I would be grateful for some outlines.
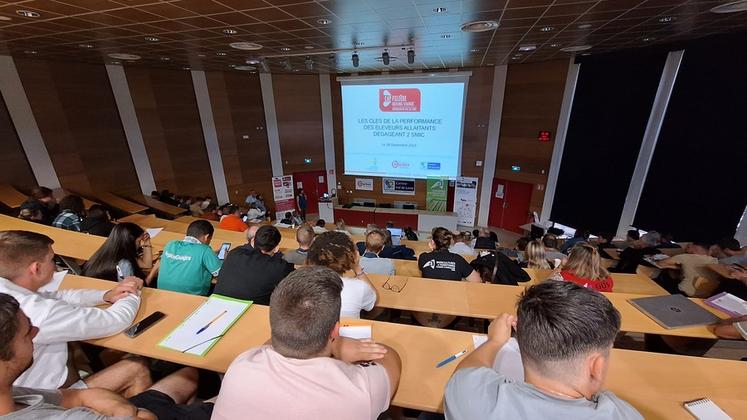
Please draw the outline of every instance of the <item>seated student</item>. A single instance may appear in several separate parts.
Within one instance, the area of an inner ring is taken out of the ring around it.
[[[83,232],[99,236],[108,237],[115,225],[111,221],[106,207],[99,204],[93,204],[88,210],[86,216],[81,223],[80,230]]]
[[[379,253],[383,250],[386,238],[384,232],[378,229],[374,229],[366,235],[365,248],[364,252],[359,260],[360,267],[367,273],[390,275],[395,275],[395,266],[393,260],[386,258],[380,258]]]
[[[292,225],[294,224],[292,212],[285,212],[283,219],[281,219],[279,223],[287,225]]]
[[[360,255],[361,255],[365,252],[366,244],[365,239],[364,241],[360,241],[355,243],[355,245]],[[364,233],[364,238],[371,232],[376,230],[380,230],[376,224],[367,224],[366,229]],[[384,232],[382,229],[381,231],[382,235]],[[383,245],[386,246],[386,243]]]
[[[361,310],[371,311],[375,305],[377,298],[376,289],[373,285],[363,269],[359,265],[360,256],[348,235],[337,231],[325,233],[316,237],[309,250],[307,261],[307,265],[323,266],[334,270],[342,279],[344,287],[342,293],[342,304],[340,317],[359,318]],[[352,270],[356,277],[346,277],[345,273]]]
[[[175,240],[168,242],[164,248],[159,265],[153,269],[158,271],[157,288],[202,296],[208,295],[211,284],[212,278],[217,275],[221,269],[222,263],[210,246],[214,230],[214,226],[204,219],[190,222],[184,240]]]
[[[545,282],[526,288],[518,301],[517,318],[504,313],[492,322],[488,330],[488,341],[467,355],[458,365],[445,390],[445,415],[449,420],[496,419],[644,419],[635,409],[610,391],[602,390],[610,362],[609,355],[620,326],[620,314],[604,296],[573,284],[558,282]],[[524,372],[523,379],[510,378],[492,368],[497,354],[510,338],[512,326],[516,328],[516,336]]]
[[[297,249],[293,250],[288,250],[283,254],[283,258],[288,262],[295,265],[305,265],[309,248],[314,240],[315,234],[312,228],[307,225],[303,225],[296,230],[296,239],[299,245]]]
[[[190,214],[194,217],[201,217],[204,213],[204,211],[202,207],[202,202],[203,204],[204,200],[202,197],[198,197],[191,203],[190,204],[189,208]]]
[[[681,245],[673,241],[673,237],[672,233],[668,232],[664,232],[661,234],[660,243],[656,247],[659,249],[664,249],[681,248]]]
[[[318,219],[316,222],[315,226],[313,226],[313,230],[315,234],[321,234],[327,232],[327,229],[325,228],[326,222],[324,219]]]
[[[230,420],[246,418],[267,419],[376,419],[388,406],[397,389],[401,370],[401,362],[397,353],[387,346],[367,340],[348,339],[339,335],[341,309],[346,287],[334,271],[323,267],[303,267],[288,276],[273,293],[270,304],[271,344],[246,351],[237,357],[229,367],[223,380],[213,413],[213,420]],[[351,256],[355,252],[350,244]]]
[[[256,202],[254,203],[255,207],[259,210],[264,214],[268,213],[267,212],[267,207],[262,194],[257,194],[256,198]]]
[[[103,387],[116,391],[140,392],[150,385],[150,377],[146,366],[142,360],[125,359],[80,381],[77,369],[68,369],[68,343],[110,336],[119,333],[131,325],[138,311],[140,302],[139,293],[142,281],[131,276],[110,290],[66,290],[39,292],[40,288],[52,281],[55,270],[53,242],[49,237],[37,233],[22,231],[2,231],[0,235],[0,292],[13,296],[34,325],[41,330],[35,339],[34,359],[32,366],[14,381],[16,386],[50,389],[69,387]],[[104,309],[95,306],[111,302],[111,307]]]
[[[116,225],[105,242],[93,255],[83,267],[83,275],[91,277],[113,281],[121,281],[125,278],[132,276],[144,278],[143,270],[152,267],[152,248],[149,234],[136,224],[124,222]],[[145,278],[149,282],[151,278]]]
[[[30,221],[38,223],[43,223],[44,221],[43,205],[37,201],[34,200],[30,201],[26,201],[20,206],[19,211],[18,218],[23,220]]]
[[[103,388],[91,388],[54,390],[25,388],[11,386],[32,364],[35,347],[34,340],[40,331],[20,308],[18,302],[10,295],[0,293],[0,320],[2,332],[0,336],[0,398],[0,419],[60,419],[95,420],[131,418],[147,420],[176,419],[208,420],[212,411],[213,403],[201,403],[188,406],[176,405],[188,401],[196,394],[198,370],[192,368],[183,368],[156,383],[148,389],[126,400],[121,395]]]
[[[51,226],[67,230],[80,231],[80,229],[82,218],[85,214],[85,208],[81,197],[73,195],[69,195],[60,200],[60,213],[55,217]]]
[[[614,234],[607,232],[601,232],[598,236],[598,241],[596,245],[599,253],[602,258],[611,259],[612,257],[604,249],[611,249],[616,248],[612,242],[614,238]]]
[[[418,236],[416,232],[414,231],[412,227],[408,226],[404,228],[405,239],[413,241],[419,241]]]
[[[431,239],[429,242],[430,252],[421,253],[418,259],[418,265],[424,278],[448,280],[465,280],[473,282],[481,282],[480,276],[469,264],[462,256],[453,253],[448,250],[452,240],[452,233],[447,229],[442,227],[438,227],[433,230]]]
[[[341,232],[349,236],[351,236],[351,234],[347,229],[345,222],[343,219],[338,219],[336,223],[335,222],[335,227],[334,232]]]
[[[237,206],[233,205],[229,205],[223,210],[223,215],[219,223],[219,228],[234,231],[240,232],[244,232],[248,229],[248,225],[242,220],[241,215],[241,209]]]
[[[525,268],[536,269],[550,269],[552,268],[548,262],[545,252],[545,248],[541,241],[537,240],[533,240],[527,244],[525,252],[525,261],[521,263],[521,266]]]
[[[589,229],[581,228],[575,231],[573,238],[566,240],[560,249],[560,252],[568,254],[575,244],[583,242],[587,242],[590,234],[588,230]]]
[[[59,204],[53,194],[53,191],[47,187],[39,186],[32,189],[30,197],[23,204],[28,204],[36,208],[38,206],[42,213],[42,218],[41,223],[47,225],[51,225],[53,221],[60,212]]]
[[[718,256],[720,264],[738,264],[747,267],[747,247],[741,247],[739,242],[733,238],[724,238],[717,244],[718,251],[720,251]]]
[[[501,252],[497,252],[495,241],[488,237],[478,237],[475,246],[475,250],[480,252],[479,256],[469,263],[480,275],[483,282],[487,283],[513,285],[517,285],[521,282],[525,282],[531,279],[529,275],[517,262],[512,260]]]
[[[546,258],[550,260],[560,259],[561,261],[567,259],[567,255],[563,253],[558,250],[558,242],[557,236],[549,233],[543,236],[542,241],[545,248]]]
[[[257,304],[265,305],[269,304],[271,295],[276,287],[294,268],[293,264],[284,260],[282,254],[278,252],[282,234],[273,226],[266,225],[259,227],[249,245],[244,245],[230,251],[226,257],[218,278],[214,293],[239,299],[251,300]]]
[[[619,260],[614,269],[615,272],[628,273],[636,273],[638,265],[644,261],[644,257],[648,255],[654,255],[660,253],[656,247],[660,241],[660,236],[658,232],[650,231],[642,236],[636,241],[622,251],[619,256]]]
[[[696,241],[687,246],[684,253],[657,262],[659,268],[672,270],[675,272],[665,272],[657,279],[657,283],[671,293],[682,293],[690,297],[706,298],[711,296],[718,287],[720,283],[718,274],[706,266],[710,264],[715,264],[719,261],[708,255],[710,244]]]
[[[249,207],[246,214],[247,220],[254,220],[252,221],[261,220],[264,216],[265,212],[260,210],[254,205],[249,205]]]
[[[473,247],[471,234],[468,232],[460,232],[453,236],[453,243],[449,246],[449,251],[456,254],[463,255],[472,256],[476,256],[477,254]]]
[[[586,243],[579,243],[571,249],[568,259],[562,266],[561,270],[553,273],[549,279],[572,282],[582,286],[591,288],[600,292],[613,292],[614,281],[607,270],[601,264],[601,259],[597,250],[594,246]]]

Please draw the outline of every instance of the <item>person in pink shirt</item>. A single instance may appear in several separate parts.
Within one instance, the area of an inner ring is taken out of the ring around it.
[[[296,270],[281,281],[271,296],[270,307],[271,344],[249,350],[238,356],[228,368],[215,404],[212,420],[245,418],[260,419],[375,419],[387,409],[399,383],[401,364],[399,356],[393,349],[369,340],[355,340],[339,336],[342,281],[336,271],[320,266],[308,266]]]

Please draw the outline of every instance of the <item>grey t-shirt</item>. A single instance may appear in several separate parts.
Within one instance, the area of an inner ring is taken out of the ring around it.
[[[27,406],[15,412],[0,416],[0,420],[99,420],[130,419],[126,417],[110,417],[102,415],[82,407],[71,409],[66,409],[59,406],[61,399],[60,393],[55,391],[30,389],[30,388],[13,387],[13,398],[16,404]]]
[[[595,395],[593,400],[579,399],[572,400],[556,398],[540,391],[533,386],[524,382],[512,380],[489,368],[469,368],[457,371],[448,382],[445,393],[445,415],[448,420],[497,419],[593,419],[615,420],[642,419],[644,418],[629,404],[608,391],[603,391]]]
[[[366,256],[370,253],[364,253],[364,256],[361,257],[359,261],[360,267],[367,273],[387,275],[395,275],[395,266],[393,261],[388,258],[381,258],[372,254],[372,256]]]
[[[299,248],[294,250],[289,250],[283,253],[283,259],[288,262],[295,265],[302,265],[306,264],[306,262],[308,251],[301,251]]]

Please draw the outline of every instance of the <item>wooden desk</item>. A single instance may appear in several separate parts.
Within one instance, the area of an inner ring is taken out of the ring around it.
[[[744,397],[744,379],[747,375],[747,366],[744,362],[659,354],[613,349],[606,387],[634,405],[645,418],[661,419],[686,418],[687,413],[681,404],[685,401],[707,396],[733,417],[747,411],[747,401]],[[158,309],[168,315],[163,320],[133,340],[121,334],[91,342],[105,347],[223,373],[237,355],[250,348],[261,345],[270,337],[268,307],[254,304],[205,357],[193,356],[157,347],[156,344],[202,303],[206,298],[161,290],[145,289],[136,322]],[[402,358],[403,370],[399,388],[392,401],[394,406],[433,411],[442,411],[444,387],[458,363],[452,363],[437,369],[435,364],[447,356],[465,349],[472,350],[472,333],[369,321],[357,321],[372,325],[373,336],[375,340],[393,347]],[[68,275],[63,281],[62,288],[85,288],[108,289],[113,283],[100,280]]]
[[[156,211],[168,215],[166,216],[174,217],[182,215],[189,210],[178,207],[164,203],[160,201],[144,195],[136,195],[129,198],[148,207]]]
[[[56,254],[81,260],[88,260],[101,246],[104,242],[106,238],[98,236],[56,228],[3,215],[0,215],[0,230],[23,230],[40,233],[48,236],[54,241],[53,248]]]
[[[205,220],[212,224],[214,228],[218,228],[219,226],[219,222],[212,220],[205,219],[188,215],[185,216],[181,216],[173,220],[177,222],[189,224],[195,221],[201,220]]]
[[[7,184],[0,184],[0,202],[13,209],[20,207],[28,198],[26,195],[20,192],[12,186]]]
[[[79,195],[81,194],[73,193],[61,188],[53,190],[53,194],[58,201],[69,195]],[[85,209],[90,209],[91,206],[98,203],[81,196]]]
[[[611,258],[615,260],[619,260],[620,259],[619,257],[621,250],[617,248],[604,248],[604,250]]]
[[[120,197],[108,192],[101,192],[97,193],[95,198],[107,205],[130,214],[140,213],[148,210],[148,207],[143,206],[126,199]]]
[[[393,276],[389,280],[390,284],[407,284],[400,292],[393,292],[382,287],[389,276],[368,274],[376,287],[379,296],[378,307],[472,317],[484,319],[492,319],[502,312],[515,314],[517,297],[529,284],[516,286],[427,279],[412,277]],[[705,326],[674,329],[665,329],[630,304],[628,300],[644,296],[625,293],[603,293],[621,313],[622,321],[621,331],[630,332],[715,339],[715,335]],[[728,316],[703,303],[703,299],[690,299],[723,319]]]

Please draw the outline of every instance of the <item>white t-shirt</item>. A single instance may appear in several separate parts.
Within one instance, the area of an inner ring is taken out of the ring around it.
[[[354,318],[360,318],[360,314],[361,310],[371,311],[376,303],[376,293],[368,282],[354,278],[342,277],[343,285],[343,289],[341,295],[341,317]]]

